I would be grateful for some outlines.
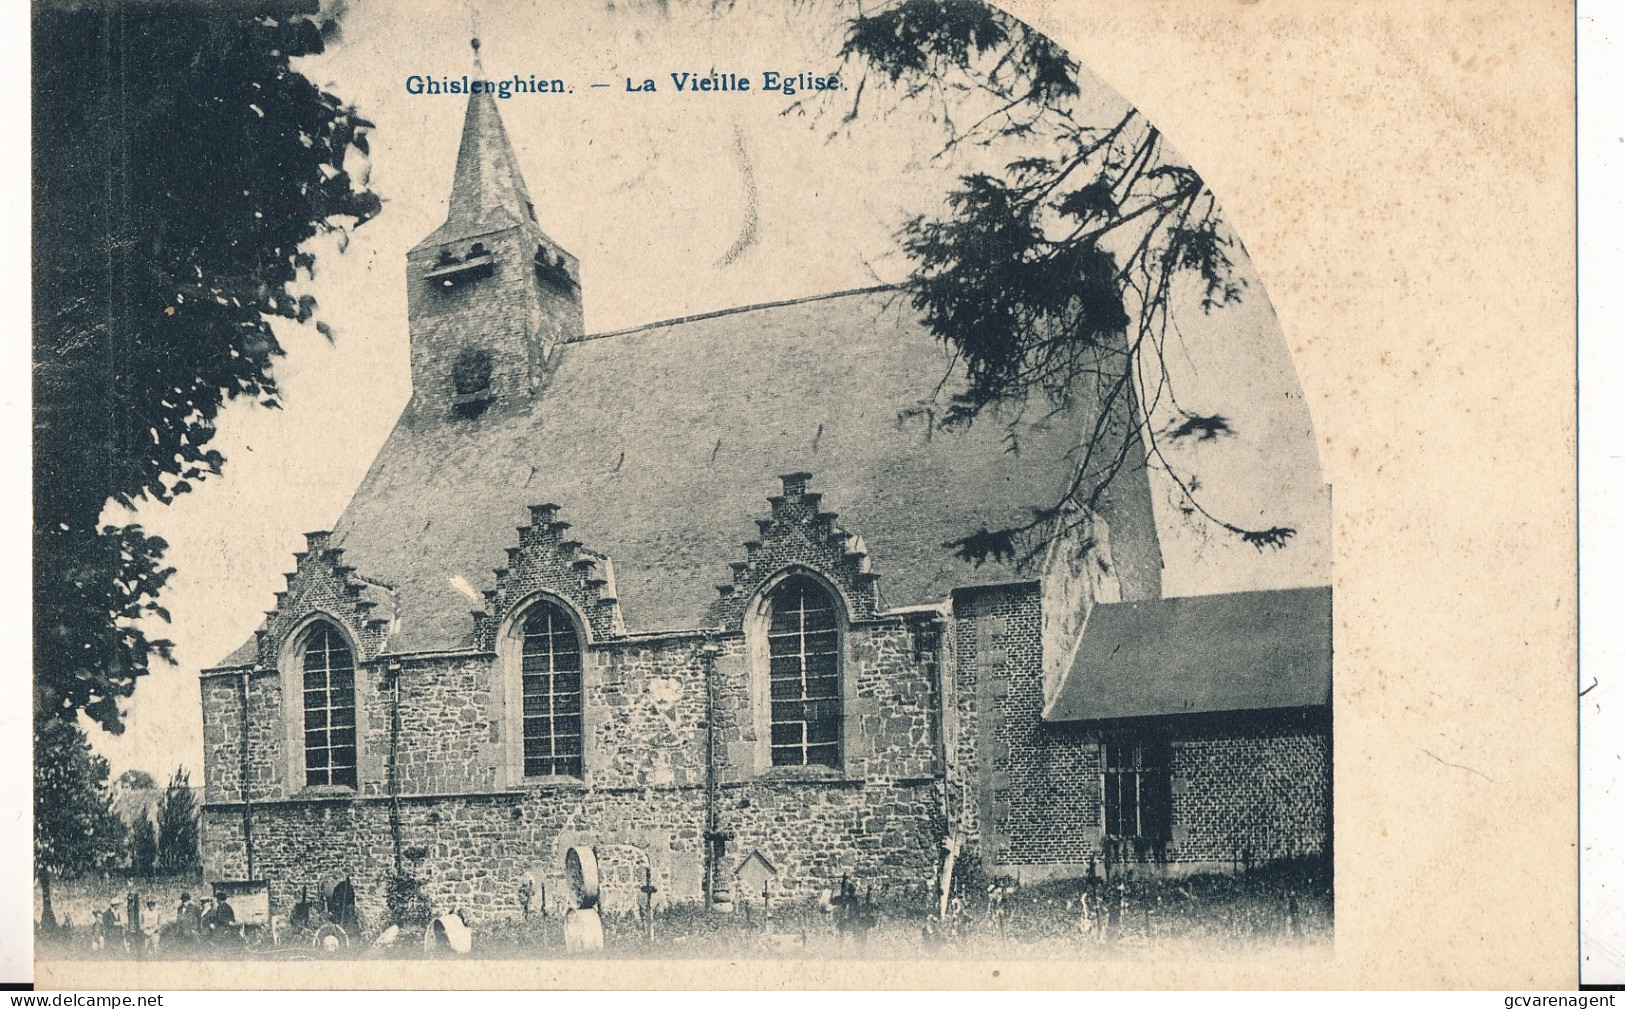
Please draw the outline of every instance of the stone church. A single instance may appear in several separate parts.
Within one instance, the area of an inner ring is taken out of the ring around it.
[[[1002,422],[935,436],[899,419],[934,391],[949,363],[944,349],[895,290],[851,291],[699,315],[617,332],[585,334],[577,258],[544,234],[491,96],[470,96],[445,223],[408,253],[412,398],[334,530],[312,533],[254,639],[201,677],[206,777],[204,844],[209,879],[269,879],[274,910],[285,915],[303,888],[348,876],[365,911],[381,913],[391,877],[414,877],[440,912],[459,907],[473,923],[520,915],[525,899],[560,906],[567,848],[596,848],[607,908],[631,907],[648,875],[659,903],[726,903],[739,891],[799,899],[850,879],[874,888],[929,885],[952,844],[987,873],[1033,880],[1134,866],[1135,871],[1218,871],[1329,850],[1331,814],[1331,589],[1322,587],[1167,599],[1146,468],[1126,466],[1103,504],[1035,561],[967,563],[944,544],[984,526],[1017,521],[1058,500],[1096,417],[1087,404],[1021,425],[1021,453],[1009,453]]]

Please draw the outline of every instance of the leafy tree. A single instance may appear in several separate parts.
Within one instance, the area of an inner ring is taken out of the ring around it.
[[[365,222],[381,203],[352,172],[366,155],[368,121],[292,69],[291,58],[320,52],[337,27],[309,2],[286,0],[264,17],[249,4],[83,3],[49,0],[34,6],[34,491],[36,704],[45,714],[69,721],[81,710],[110,732],[122,731],[120,704],[154,660],[170,660],[170,641],[149,637],[142,623],[169,618],[157,598],[172,570],[163,564],[165,542],[134,525],[103,521],[109,503],[168,502],[219,470],[225,459],[210,445],[217,416],[227,401],[240,398],[277,406],[274,360],[281,352],[270,320],[312,321],[315,304],[299,283],[317,268],[308,240]]]
[[[35,719],[34,812],[35,821],[34,870],[43,895],[42,926],[50,930],[57,925],[52,900],[53,879],[70,878],[111,865],[121,855],[126,827],[113,810],[107,784],[109,769],[106,760],[94,753],[82,729],[72,722],[53,718]]]
[[[157,788],[157,783],[150,773],[136,769],[129,769],[122,773],[117,780],[118,784],[123,788],[130,791],[152,790]]]
[[[196,868],[199,864],[199,812],[194,795],[189,784],[189,772],[182,766],[177,769],[159,802],[157,829],[157,865],[166,874],[179,874]]]
[[[922,108],[945,130],[945,151],[969,145],[1011,152],[1002,170],[964,175],[948,195],[946,215],[912,217],[898,235],[914,269],[903,287],[928,326],[953,352],[966,380],[909,413],[946,428],[962,427],[992,414],[1005,418],[1013,451],[1022,417],[1088,399],[1099,412],[1074,480],[1058,501],[1020,525],[974,533],[952,544],[966,559],[1033,557],[1059,532],[1084,521],[1126,467],[1153,464],[1172,479],[1184,514],[1211,523],[1261,549],[1283,547],[1295,531],[1289,527],[1247,528],[1212,514],[1201,501],[1199,481],[1164,455],[1164,445],[1187,439],[1210,440],[1232,433],[1227,417],[1189,413],[1179,406],[1162,357],[1177,301],[1192,297],[1206,313],[1221,309],[1244,295],[1230,257],[1237,244],[1220,219],[1214,196],[1194,171],[1174,160],[1158,130],[1132,109],[1104,117],[1083,107],[1077,64],[1047,37],[979,0],[893,0],[860,7],[850,18],[841,57],[859,72],[846,123],[857,117],[871,88],[890,89],[900,104]],[[1166,403],[1179,419],[1158,430],[1149,418]]]

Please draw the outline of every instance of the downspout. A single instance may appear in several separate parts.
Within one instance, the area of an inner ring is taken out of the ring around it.
[[[948,623],[939,616],[932,619],[926,626],[936,628],[935,652],[936,681],[933,685],[936,692],[934,727],[937,746],[937,775],[941,783],[941,812],[949,833],[953,833],[952,828],[950,793],[950,758],[947,731],[950,714],[947,707],[950,697],[947,687],[947,644],[946,637],[949,632]]]
[[[399,794],[398,752],[400,731],[400,680],[401,664],[397,661],[391,661],[386,668],[390,689],[391,702],[388,765],[386,778],[389,796],[389,821],[393,851],[394,873],[397,878],[404,876],[404,871]]]
[[[241,670],[239,679],[241,708],[240,771],[243,812],[242,830],[245,844],[246,866],[246,879],[255,880],[255,860],[252,821],[252,803],[250,779],[251,769],[249,742],[250,721],[249,706],[250,692],[249,685],[251,669],[246,667]]]
[[[706,809],[704,894],[707,908],[716,911],[732,911],[731,894],[723,873],[723,857],[726,843],[733,835],[721,829],[716,754],[716,730],[717,702],[715,684],[715,667],[720,648],[714,641],[708,639],[701,649],[704,659],[704,677],[706,701]]]

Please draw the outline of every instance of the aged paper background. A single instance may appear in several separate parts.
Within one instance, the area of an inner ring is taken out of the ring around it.
[[[1064,0],[1007,0],[1002,6],[1048,33],[1163,130],[1219,196],[1278,312],[1312,413],[1335,506],[1337,939],[1331,958],[1199,963],[877,963],[702,962],[219,964],[38,964],[41,987],[754,987],[1572,987],[1575,977],[1575,641],[1572,12],[1566,4],[1481,2],[1421,5],[1394,0]]]

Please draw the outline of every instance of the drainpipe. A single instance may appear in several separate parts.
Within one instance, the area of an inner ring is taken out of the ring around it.
[[[732,911],[731,896],[723,866],[726,843],[733,837],[732,832],[721,830],[718,789],[716,747],[717,702],[715,684],[715,667],[720,648],[714,641],[708,640],[702,647],[706,701],[706,827],[704,833],[706,863],[704,877],[706,907],[714,911]]]
[[[400,730],[400,680],[401,664],[397,661],[391,661],[386,668],[391,698],[388,761],[386,778],[389,796],[389,821],[393,850],[395,876],[400,877],[404,875],[399,793],[398,753]]]
[[[935,627],[935,652],[936,681],[933,685],[936,693],[936,700],[933,726],[936,738],[937,773],[942,785],[941,796],[941,812],[948,832],[953,834],[950,795],[951,759],[947,735],[947,728],[951,717],[956,717],[958,712],[950,713],[947,708],[950,701],[947,678],[950,672],[947,668],[946,655],[946,635],[950,632],[946,621],[939,615],[927,623],[926,628]]]
[[[245,668],[240,671],[239,681],[241,708],[240,772],[243,809],[242,831],[245,843],[246,867],[246,879],[255,880],[255,860],[252,823],[252,804],[250,778],[251,766],[249,743],[250,720],[249,707],[250,690],[249,685],[251,669]]]

